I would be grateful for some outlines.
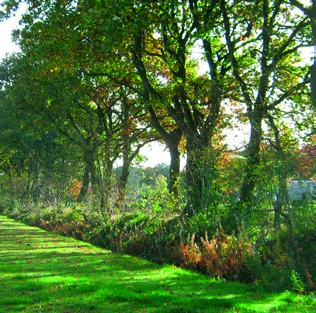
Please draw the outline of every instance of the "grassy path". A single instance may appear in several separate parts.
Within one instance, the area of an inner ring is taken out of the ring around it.
[[[162,267],[134,257],[115,254],[110,252],[70,238],[63,237],[17,222],[6,217],[0,216],[0,313],[29,312],[56,312],[60,313],[109,312],[185,312],[189,313],[208,312],[312,312],[316,309],[313,303],[308,305],[304,303],[304,297],[287,292],[280,294],[266,293],[254,286],[249,286],[236,283],[220,282],[170,266]]]

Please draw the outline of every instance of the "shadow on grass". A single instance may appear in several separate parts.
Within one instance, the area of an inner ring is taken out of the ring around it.
[[[64,313],[85,312],[195,312],[273,312],[297,312],[290,296],[278,299],[278,295],[261,293],[257,287],[231,283],[219,282],[200,275],[169,266],[163,267],[138,258],[113,253],[70,238],[63,237],[35,228],[27,226],[4,217],[0,217],[0,313],[9,312],[60,312]]]

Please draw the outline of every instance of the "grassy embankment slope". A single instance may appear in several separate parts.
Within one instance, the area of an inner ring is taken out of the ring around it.
[[[30,227],[0,215],[0,313],[27,312],[56,312],[60,313],[107,312],[185,312],[189,313],[206,312],[312,312],[316,311],[315,300],[306,301],[307,297],[294,294],[290,292],[276,293],[265,292],[260,286],[218,281],[193,273],[170,266],[160,266],[134,257],[116,254],[80,241],[50,233],[34,227]]]

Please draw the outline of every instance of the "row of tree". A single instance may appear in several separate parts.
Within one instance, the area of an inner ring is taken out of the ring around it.
[[[52,199],[59,198],[76,178],[82,182],[77,202],[84,201],[89,192],[89,185],[103,212],[108,209],[114,184],[117,191],[115,207],[120,207],[124,202],[129,171],[141,148],[151,141],[162,141],[170,152],[169,191],[177,196],[179,188],[180,154],[186,154],[184,188],[186,203],[184,214],[192,216],[213,205],[214,195],[234,193],[232,209],[237,215],[252,210],[257,194],[266,195],[273,181],[273,191],[276,196],[275,215],[282,216],[287,200],[287,178],[297,171],[297,158],[295,154],[299,141],[308,144],[312,134],[312,107],[310,93],[310,67],[301,61],[301,49],[312,44],[311,14],[304,14],[298,8],[311,12],[297,1],[275,0],[245,1],[207,0],[136,1],[132,0],[38,1],[28,0],[28,8],[21,21],[22,28],[13,34],[22,51],[3,60],[0,69],[1,92],[0,97],[0,170],[11,178],[24,177],[24,189],[36,202],[45,188]],[[250,127],[249,141],[244,151],[228,151],[222,136],[228,129],[246,124]],[[20,1],[3,1],[3,17],[10,16],[19,5]],[[114,164],[117,159],[123,160],[120,175],[114,182],[113,177]]]

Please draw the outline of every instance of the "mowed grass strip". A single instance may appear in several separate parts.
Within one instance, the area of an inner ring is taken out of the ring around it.
[[[266,293],[258,286],[219,281],[194,273],[176,268],[172,266],[160,266],[135,257],[117,254],[73,239],[60,236],[34,227],[30,227],[0,215],[0,313],[27,312],[59,312],[63,313],[90,312],[247,312],[313,312],[315,308],[315,302],[307,304],[304,296],[295,295],[290,292],[278,293]]]

